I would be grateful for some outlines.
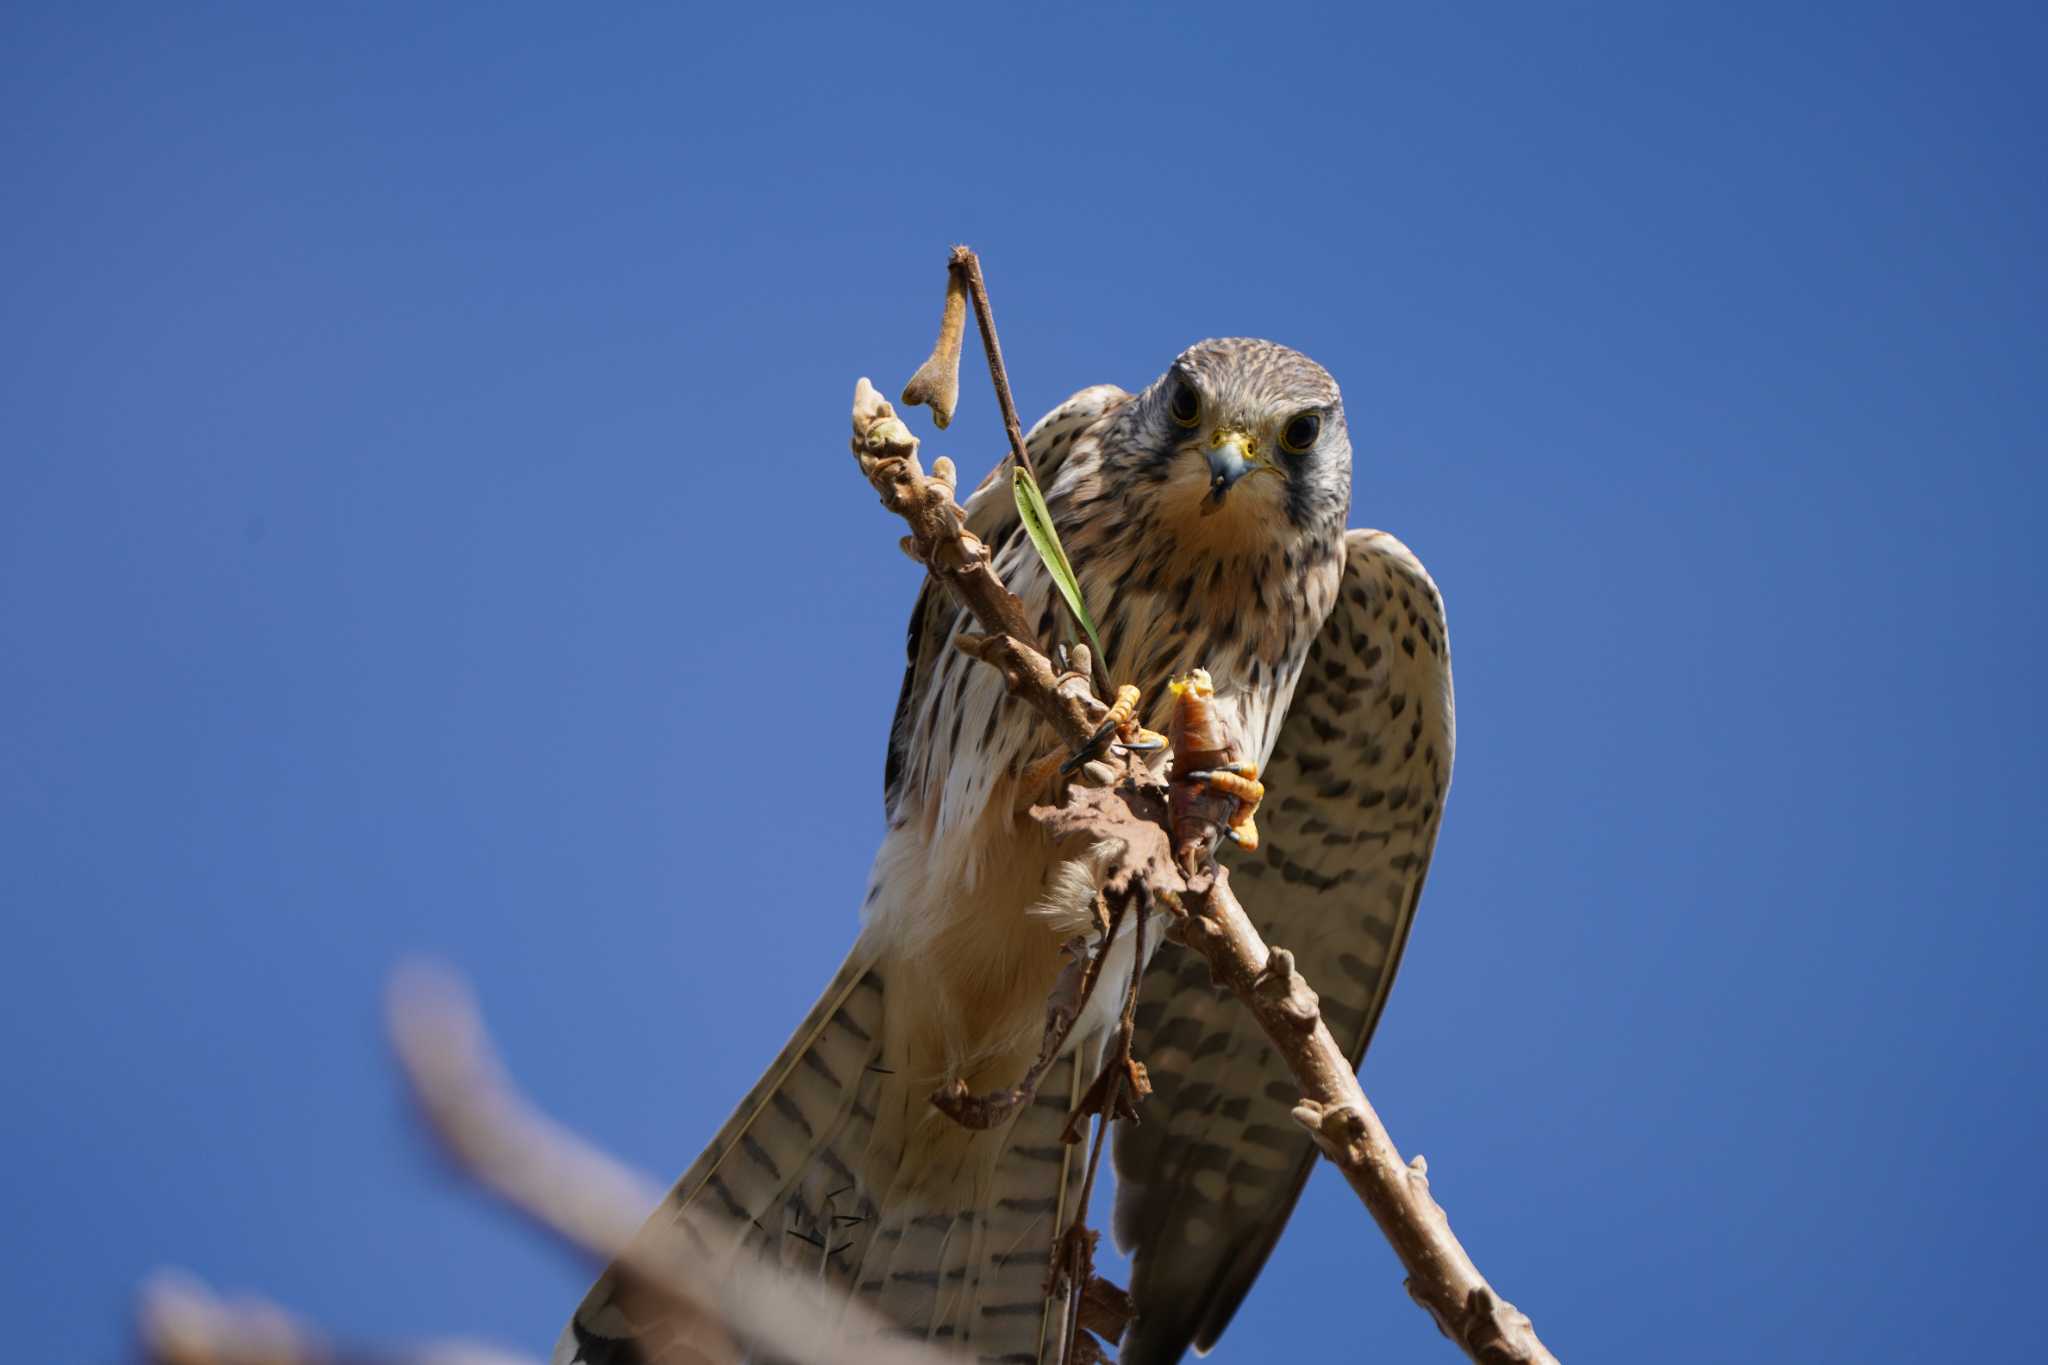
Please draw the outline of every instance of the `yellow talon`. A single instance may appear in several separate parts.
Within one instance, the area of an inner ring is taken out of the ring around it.
[[[1167,738],[1147,729],[1135,719],[1142,693],[1138,687],[1126,684],[1120,686],[1102,721],[1081,748],[1062,763],[1060,772],[1070,774],[1085,763],[1102,755],[1112,740],[1131,750],[1148,752],[1166,748]]]
[[[1126,683],[1117,689],[1116,696],[1104,720],[1102,728],[1111,729],[1120,734],[1131,721],[1141,697],[1140,688]]]
[[[1165,738],[1147,730],[1133,720],[1142,695],[1139,688],[1128,684],[1118,688],[1113,702],[1089,744],[1078,754],[1068,755],[1056,750],[1029,764],[1019,776],[1019,807],[1036,797],[1058,775],[1075,771],[1084,763],[1102,752],[1103,743],[1112,737],[1132,747],[1149,748],[1165,747]]]
[[[1112,726],[1120,742],[1130,748],[1147,751],[1165,748],[1168,741],[1164,735],[1148,729],[1135,718],[1142,692],[1137,687],[1126,684],[1118,688],[1116,699],[1105,719],[1104,728]]]
[[[1129,748],[1148,752],[1166,748],[1169,742],[1165,735],[1145,728],[1142,724],[1135,724],[1120,735],[1122,742]]]

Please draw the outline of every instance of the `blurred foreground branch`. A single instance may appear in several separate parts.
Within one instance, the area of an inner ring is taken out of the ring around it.
[[[137,1309],[137,1335],[146,1358],[161,1365],[535,1365],[533,1359],[463,1342],[436,1343],[387,1352],[336,1347],[322,1334],[282,1308],[260,1299],[223,1300],[197,1279],[180,1271],[161,1270],[152,1274],[140,1291]]]
[[[416,964],[394,974],[386,1017],[395,1049],[423,1118],[459,1170],[568,1248],[628,1275],[637,1293],[660,1299],[669,1320],[712,1323],[715,1333],[797,1365],[947,1365],[956,1358],[890,1335],[889,1325],[812,1279],[754,1258],[716,1255],[734,1233],[709,1219],[683,1218],[660,1232],[641,1228],[662,1191],[540,1113],[516,1090],[492,1046],[470,993],[457,977]],[[523,1359],[459,1343],[379,1351],[344,1349],[281,1308],[259,1300],[227,1303],[187,1276],[162,1271],[143,1288],[138,1305],[138,1337],[145,1357],[157,1365],[531,1365]]]
[[[396,976],[388,1005],[391,1034],[420,1109],[461,1170],[547,1231],[612,1267],[641,1293],[665,1299],[669,1316],[709,1319],[755,1350],[795,1363],[856,1362],[860,1365],[939,1365],[954,1358],[889,1335],[888,1325],[813,1277],[800,1277],[754,1257],[716,1255],[736,1233],[718,1220],[686,1214],[664,1228],[643,1225],[662,1192],[540,1114],[513,1088],[489,1041],[474,1003],[459,980],[421,966]]]

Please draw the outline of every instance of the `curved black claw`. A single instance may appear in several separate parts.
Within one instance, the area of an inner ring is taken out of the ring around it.
[[[1081,748],[1061,765],[1059,771],[1062,776],[1070,775],[1089,762],[1101,757],[1107,750],[1109,741],[1116,735],[1120,727],[1120,721],[1113,716],[1110,720],[1105,721],[1088,739]]]
[[[1250,779],[1256,777],[1258,770],[1257,765],[1246,760],[1211,769],[1190,771],[1182,776],[1189,781],[1208,781],[1220,776],[1230,776]]]

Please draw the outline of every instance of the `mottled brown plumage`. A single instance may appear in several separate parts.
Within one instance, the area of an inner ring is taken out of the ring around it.
[[[1018,774],[1054,742],[993,673],[950,646],[970,621],[943,591],[928,582],[910,621],[908,668],[890,737],[886,779],[888,830],[869,882],[862,931],[836,983],[668,1201],[726,1210],[760,1252],[808,1264],[915,1332],[994,1361],[1035,1362],[1061,1326],[1042,1289],[1048,1254],[1074,1192],[1074,1154],[1057,1141],[1058,1122],[1095,1058],[1117,991],[1106,989],[1038,1101],[1005,1128],[970,1133],[934,1113],[925,1097],[954,1078],[981,1092],[1015,1082],[1035,1054],[1044,1000],[1062,964],[1058,944],[1093,920],[1091,851],[1055,847],[1020,811]],[[1102,634],[1110,677],[1144,688],[1148,725],[1163,726],[1169,678],[1202,666],[1215,682],[1215,704],[1268,775],[1263,848],[1242,866],[1247,907],[1321,990],[1331,1025],[1362,1049],[1385,998],[1440,818],[1452,751],[1449,674],[1440,603],[1421,568],[1391,536],[1345,531],[1352,458],[1337,385],[1306,356],[1268,342],[1229,338],[1193,346],[1141,394],[1102,386],[1077,393],[1030,432],[1030,456]],[[1143,989],[1140,1048],[1159,1087],[1143,1124],[1119,1136],[1117,1234],[1134,1252],[1137,1315],[1123,1358],[1144,1365],[1214,1340],[1255,1274],[1297,1195],[1309,1147],[1288,1121],[1284,1077],[1238,1012],[1177,960],[1159,961]],[[968,523],[1045,637],[1058,628],[1049,577],[1017,523],[1006,461],[967,503]],[[643,1328],[608,1275],[592,1292],[558,1349],[556,1361],[682,1360],[688,1343],[628,1347]],[[1126,940],[1108,965],[1110,982],[1133,969]]]
[[[1384,1005],[1427,871],[1450,779],[1454,729],[1448,647],[1438,591],[1404,545],[1384,533],[1354,530],[1347,534],[1343,588],[1306,661],[1264,776],[1271,794],[1260,812],[1259,850],[1231,856],[1238,895],[1264,938],[1293,952],[1297,968],[1319,994],[1322,1016],[1355,1065],[1361,1060]],[[1317,1157],[1308,1135],[1288,1118],[1299,1091],[1253,1018],[1212,979],[1200,955],[1167,943],[1150,965],[1139,1004],[1137,1052],[1146,1060],[1155,1089],[1139,1125],[1119,1127],[1115,1149],[1117,1188],[1113,1232],[1134,1258],[1132,1293],[1138,1309],[1119,1358],[1128,1365],[1171,1363],[1191,1343],[1206,1351],[1225,1328],[1278,1237]]]

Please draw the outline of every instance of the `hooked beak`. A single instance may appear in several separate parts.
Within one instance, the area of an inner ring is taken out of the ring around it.
[[[1229,489],[1248,474],[1271,466],[1251,454],[1248,437],[1242,432],[1220,430],[1206,455],[1211,475],[1209,494],[1203,504],[1203,511],[1212,511],[1220,506]]]

